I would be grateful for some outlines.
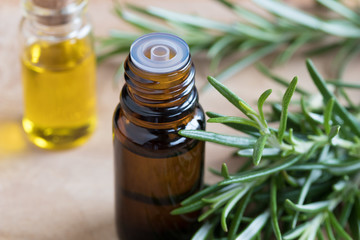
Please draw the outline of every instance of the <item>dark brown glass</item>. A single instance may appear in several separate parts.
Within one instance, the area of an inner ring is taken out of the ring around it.
[[[194,130],[205,129],[205,119],[203,111],[198,102],[198,94],[194,84],[195,70],[190,58],[186,65],[174,72],[162,74],[151,73],[143,71],[135,66],[129,56],[125,62],[125,84],[120,95],[120,102],[115,111],[113,122],[113,134],[115,154],[116,200],[116,223],[118,234],[121,240],[175,240],[190,239],[197,227],[197,221],[198,213],[174,216],[169,213],[178,206],[182,200],[198,191],[203,185],[204,143],[196,140],[186,138],[179,135],[178,131],[184,129]]]

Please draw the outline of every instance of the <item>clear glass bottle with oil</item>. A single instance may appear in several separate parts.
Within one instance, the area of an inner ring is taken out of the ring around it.
[[[196,227],[198,213],[174,216],[169,213],[177,207],[182,200],[199,190],[203,181],[204,143],[178,135],[178,131],[184,129],[205,129],[204,113],[198,101],[198,94],[194,84],[195,70],[189,52],[187,44],[181,39],[173,35],[162,33],[153,33],[141,37],[132,44],[129,55],[124,65],[125,69],[125,84],[122,90],[119,103],[115,111],[113,121],[113,131],[115,159],[116,207],[116,221],[118,234],[121,240],[165,240],[190,239]]]
[[[63,149],[83,144],[94,130],[96,123],[96,67],[92,33],[92,29],[85,12],[88,0],[22,0],[22,6],[24,17],[21,23],[22,49],[21,55],[24,98],[24,108],[23,127],[32,142],[39,147],[49,149]]]

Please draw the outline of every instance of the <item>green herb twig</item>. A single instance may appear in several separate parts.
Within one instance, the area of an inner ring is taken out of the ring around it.
[[[238,148],[238,155],[249,157],[255,166],[230,174],[225,163],[220,173],[224,179],[216,184],[208,187],[182,202],[182,206],[171,213],[180,214],[205,209],[198,221],[204,221],[204,225],[198,230],[193,239],[199,240],[206,239],[273,239],[300,239],[304,240],[315,239],[358,239],[360,231],[359,219],[360,193],[359,189],[360,183],[360,159],[359,121],[345,107],[340,104],[310,60],[306,62],[312,80],[323,97],[325,108],[316,110],[316,114],[307,108],[309,97],[302,97],[300,112],[290,115],[297,120],[292,122],[292,128],[287,127],[290,114],[288,110],[297,82],[296,77],[289,83],[282,100],[281,114],[275,113],[279,123],[278,129],[269,127],[262,108],[271,90],[265,91],[258,100],[258,111],[255,110],[216,79],[209,76],[208,82],[243,113],[245,117],[229,117],[209,112],[210,121],[228,125],[250,136],[230,136],[202,131],[183,130],[179,133],[184,136]]]

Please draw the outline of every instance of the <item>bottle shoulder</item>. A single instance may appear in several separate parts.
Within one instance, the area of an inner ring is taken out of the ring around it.
[[[198,102],[192,112],[187,115],[185,119],[179,119],[176,121],[172,122],[164,128],[160,128],[156,129],[134,123],[128,119],[122,108],[121,104],[118,105],[115,111],[113,121],[113,126],[114,140],[119,141],[124,145],[126,145],[130,148],[140,148],[151,150],[166,150],[178,148],[182,146],[191,144],[194,140],[183,137],[177,133],[181,130],[205,130],[205,116],[202,108]],[[158,124],[163,124],[160,121]]]

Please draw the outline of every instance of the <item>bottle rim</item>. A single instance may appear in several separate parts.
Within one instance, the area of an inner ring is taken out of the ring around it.
[[[133,42],[130,49],[130,56],[132,61],[136,67],[144,71],[152,73],[160,73],[158,74],[173,72],[181,68],[186,65],[189,60],[190,56],[189,48],[187,44],[184,40],[177,36],[172,34],[166,33],[151,33],[142,36]],[[155,49],[160,50],[165,55],[158,55],[154,54]]]

